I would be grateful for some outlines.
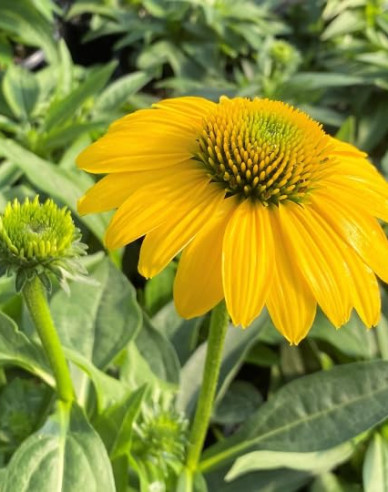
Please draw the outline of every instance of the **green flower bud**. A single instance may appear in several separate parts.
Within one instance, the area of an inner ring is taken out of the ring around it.
[[[184,415],[176,411],[173,402],[155,402],[150,406],[143,407],[139,421],[135,424],[135,437],[132,451],[142,462],[147,464],[147,468],[149,472],[155,479],[159,479],[160,483],[169,483],[172,477],[178,475],[183,467],[185,459],[185,454],[188,441],[188,422]]]
[[[280,67],[288,68],[288,71],[293,71],[300,63],[301,59],[300,55],[296,49],[290,44],[285,41],[281,40],[274,40],[271,45],[270,50],[270,54],[275,63]]]
[[[56,276],[62,287],[67,287],[66,279],[74,279],[87,273],[77,260],[80,256],[85,254],[86,246],[80,242],[81,233],[75,226],[70,213],[66,207],[60,209],[50,198],[41,204],[37,195],[33,201],[26,199],[22,204],[17,200],[7,204],[4,213],[0,217],[0,275],[16,273],[16,290],[20,291],[27,280],[32,279],[35,275],[39,277],[47,289],[51,290],[51,278]]]

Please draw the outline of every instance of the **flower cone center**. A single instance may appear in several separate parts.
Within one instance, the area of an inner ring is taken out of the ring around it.
[[[23,204],[19,204],[16,200],[13,204],[8,205],[1,220],[0,227],[0,246],[3,245],[3,249],[7,247],[12,254],[25,258],[47,258],[61,256],[72,244],[75,229],[69,212],[65,209],[59,209],[50,199],[41,205],[37,197],[32,203],[27,199]]]
[[[212,180],[221,184],[227,191],[227,195],[237,195],[259,201],[266,206],[290,200],[300,203],[311,189],[327,159],[328,151],[328,137],[319,125],[306,115],[281,102],[262,99],[251,100],[240,98],[232,99],[222,98],[216,109],[204,119],[202,132],[198,140],[199,150],[195,157],[204,165]]]

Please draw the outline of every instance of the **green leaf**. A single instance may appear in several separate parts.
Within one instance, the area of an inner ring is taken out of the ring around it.
[[[11,187],[16,188],[14,185],[16,181],[18,181],[22,174],[19,168],[14,163],[7,161],[3,160],[1,164],[0,171],[0,189],[6,189],[3,191],[8,191]],[[0,208],[3,209],[3,207]]]
[[[271,367],[275,365],[279,364],[279,356],[278,351],[268,347],[265,343],[257,342],[251,349],[247,355],[245,359],[246,363],[252,364],[256,365],[260,367]],[[279,341],[280,345],[283,341]]]
[[[6,468],[0,468],[0,492],[3,492],[3,487],[6,475]]]
[[[55,491],[68,492],[82,491],[86,489],[91,492],[114,492],[115,488],[111,466],[104,446],[98,435],[91,426],[80,408],[74,405],[70,412],[60,403],[57,411],[46,423],[43,428],[28,438],[16,452],[13,456],[8,466],[3,492],[51,492]]]
[[[305,104],[299,104],[298,106],[300,110],[306,112],[309,116],[323,124],[332,126],[337,127],[341,126],[345,119],[345,115],[336,110],[332,109],[332,108],[315,105]],[[296,90],[300,92],[306,89],[302,86],[303,87]]]
[[[92,122],[90,123],[78,123],[70,126],[55,128],[49,132],[40,140],[39,145],[45,149],[45,151],[51,151],[54,149],[66,147],[67,145],[72,143],[76,138],[81,136],[86,133],[90,133],[97,130],[101,131],[105,129],[107,123],[101,122]],[[74,161],[73,166],[74,168]]]
[[[13,51],[12,46],[10,42],[7,38],[4,33],[0,33],[0,65],[4,67],[5,66],[6,67],[12,64],[13,60]]]
[[[161,387],[167,390],[169,385],[163,381],[158,379],[154,372],[152,370],[149,363],[140,353],[135,343],[131,342],[128,347],[125,357],[122,363],[120,374],[120,381],[124,382],[129,387],[132,389],[136,389],[145,384],[149,384],[155,387]]]
[[[231,481],[242,475],[253,471],[286,468],[318,474],[328,471],[338,466],[349,459],[352,455],[354,451],[354,445],[348,442],[329,450],[309,453],[275,452],[277,451],[255,451],[242,456],[237,459],[228,473],[225,478],[226,481]]]
[[[112,16],[112,7],[107,5],[102,5],[101,2],[94,0],[84,1],[80,0],[76,3],[71,5],[66,17],[67,19],[71,19],[73,17],[79,16],[83,14],[98,14],[109,17]]]
[[[48,61],[55,64],[58,59],[58,54],[55,39],[53,35],[53,27],[38,10],[30,0],[18,0],[16,9],[14,0],[1,0],[0,7],[0,28],[27,46],[34,46],[41,47],[44,51]]]
[[[186,320],[180,317],[176,311],[174,302],[170,301],[161,308],[152,319],[152,323],[158,331],[167,337],[174,347],[179,359],[181,366],[185,364],[191,355],[197,343],[199,329],[203,319],[202,317]],[[167,299],[167,285],[164,283],[164,287],[160,286],[160,298],[155,291],[155,297],[152,293],[152,299],[151,303],[153,308],[162,303],[162,299]]]
[[[128,100],[128,98],[137,92],[151,80],[151,76],[144,72],[138,71],[140,72],[135,72],[121,78],[111,83],[101,94],[96,100],[93,110],[95,114],[109,112],[117,109]]]
[[[17,118],[27,121],[34,108],[38,98],[39,92],[39,85],[33,74],[27,70],[19,66],[12,65],[8,69],[5,74],[2,85],[5,98],[9,106]]]
[[[89,135],[84,133],[70,143],[64,152],[58,165],[64,169],[74,169],[74,164],[79,153],[87,147],[91,143],[91,139]]]
[[[234,381],[231,384],[225,395],[215,408],[212,421],[224,425],[233,425],[242,423],[259,408],[263,401],[263,400],[258,390],[252,384],[245,381]]]
[[[364,0],[345,0],[341,1],[333,0],[329,0],[326,4],[321,14],[323,19],[327,22],[337,16],[344,11],[365,5],[366,1]]]
[[[381,358],[388,360],[388,321],[386,317],[382,313],[380,321],[377,327],[376,328],[376,333],[379,347],[381,356]]]
[[[62,342],[66,346],[79,352],[92,361],[95,366],[102,369],[106,368],[112,361],[136,335],[140,329],[142,317],[140,308],[136,301],[136,292],[125,276],[106,258],[93,270],[92,279],[97,281],[93,284],[73,283],[70,287],[70,296],[62,290],[53,296],[51,303],[51,312]]]
[[[272,391],[279,388],[279,384],[283,384],[299,377],[321,370],[325,368],[324,363],[329,357],[325,353],[321,355],[314,343],[307,341],[296,347],[289,344],[284,340],[280,347],[280,359],[278,368],[274,367],[272,371],[273,380],[271,381]],[[281,373],[281,379],[279,377]]]
[[[93,365],[88,359],[78,352],[64,346],[64,351],[66,358],[72,362],[88,375],[93,382],[96,392],[97,398],[98,412],[104,411],[105,409],[123,399],[130,389],[129,387],[122,382],[106,374]]]
[[[344,122],[336,134],[336,138],[342,141],[348,142],[352,144],[356,143],[355,142],[356,126],[356,120],[354,116],[349,116]]]
[[[14,282],[14,278],[5,276],[1,276],[3,277],[0,277],[0,304],[7,302],[7,301],[15,296]]]
[[[50,21],[54,21],[54,14],[57,14],[59,17],[62,13],[62,12],[61,8],[50,0],[32,0],[37,9],[44,17]]]
[[[370,113],[363,115],[359,122],[358,129],[358,133],[357,146],[366,151],[369,152],[373,150],[375,146],[379,144],[388,132],[388,124],[386,116],[388,111],[388,97],[379,97],[378,104]]]
[[[63,38],[59,40],[59,54],[60,58],[59,69],[59,73],[57,77],[57,86],[55,90],[55,94],[60,97],[62,97],[70,92],[72,88],[73,77],[74,67],[70,52]]]
[[[127,455],[123,455],[116,459],[111,461],[115,482],[116,492],[137,492],[137,489],[134,489],[128,486],[128,477],[129,463],[129,459]]]
[[[323,474],[316,478],[316,479],[311,486],[311,492],[360,492],[360,487],[356,484],[350,484],[346,482],[334,473],[328,473]]]
[[[9,132],[14,134],[18,132],[20,127],[19,128],[19,124],[15,122],[11,119],[1,114],[0,115],[0,131],[5,130],[3,131]]]
[[[103,413],[99,416],[95,423],[95,428],[99,433],[103,440],[110,457],[114,459],[126,454],[130,451],[133,429],[133,423],[139,413],[141,405],[147,390],[147,386],[143,386],[127,395],[124,400],[110,407]]]
[[[73,117],[83,103],[90,97],[96,94],[105,86],[117,65],[117,62],[114,61],[95,70],[88,75],[83,83],[62,100],[52,103],[48,111],[45,123],[45,127],[47,131],[64,123]]]
[[[353,314],[348,322],[337,331],[327,318],[319,311],[313,326],[309,333],[309,337],[327,342],[343,353],[351,357],[368,359],[373,357],[376,353],[376,345],[373,331],[368,331],[356,314]]]
[[[179,48],[178,46],[168,40],[164,39],[156,42],[143,50],[137,60],[137,66],[142,70],[154,70],[166,63],[170,65],[175,75],[181,75],[187,67],[193,77],[196,67],[194,64],[188,64],[188,60],[183,52]]]
[[[363,466],[363,480],[364,492],[384,492],[388,490],[388,443],[383,437],[376,433],[375,433],[369,445],[365,456],[365,460]]]
[[[321,40],[326,41],[334,37],[339,36],[357,31],[364,27],[364,22],[361,16],[357,12],[351,11],[344,11],[333,20],[327,27],[321,35]]]
[[[42,159],[33,153],[28,151],[11,139],[0,139],[0,155],[8,159],[19,167],[26,175],[28,179],[37,189],[42,191],[53,198],[67,205],[89,228],[101,241],[108,223],[107,217],[102,214],[97,214],[89,216],[79,216],[77,210],[76,205],[77,201],[94,182],[91,177],[80,171],[75,171],[71,172]]]
[[[1,389],[0,396],[0,448],[3,443],[8,450],[13,450],[36,429],[41,420],[41,415],[45,413],[47,405],[51,401],[52,391],[42,384],[38,384],[32,379],[26,379],[14,378],[5,387]]]
[[[330,88],[335,87],[344,87],[356,85],[361,85],[365,84],[365,80],[361,77],[354,76],[341,73],[311,72],[300,72],[293,76],[287,83],[290,88],[296,87],[303,88],[303,90],[313,90]]]
[[[224,468],[205,475],[209,492],[272,492],[294,492],[304,490],[302,487],[311,481],[311,473],[284,469],[272,470],[248,473],[230,482],[225,482],[224,478],[228,468]]]
[[[388,68],[388,57],[386,51],[386,50],[382,51],[367,53],[362,53],[355,57],[358,61],[369,64],[386,69]]]
[[[174,349],[168,339],[155,329],[145,314],[143,325],[137,336],[135,343],[131,343],[122,368],[121,375],[122,379],[128,383],[131,387],[135,387],[147,383],[158,381],[163,381],[173,385],[177,385],[179,381],[179,374],[180,366],[178,358]]]
[[[42,128],[42,119],[46,113],[51,100],[56,92],[62,86],[58,79],[62,75],[58,64],[54,65],[49,65],[35,72],[34,75],[39,85],[39,98],[37,104],[36,115],[40,119],[35,121],[39,123],[39,131]],[[38,132],[40,137],[42,132]]]
[[[54,386],[54,382],[48,362],[42,348],[38,345],[27,338],[23,333],[19,331],[16,325],[12,319],[8,317],[0,311],[0,366],[15,366],[20,367],[37,376],[51,386]]]
[[[144,293],[144,300],[145,308],[150,315],[153,316],[165,305],[172,299],[173,288],[173,284],[176,272],[176,263],[172,262],[163,271],[148,281],[145,286]]]
[[[294,380],[283,387],[265,404],[245,424],[235,435],[211,447],[205,451],[200,467],[202,471],[209,470],[232,461],[243,454],[262,449],[289,452],[312,452],[330,448],[348,440],[380,423],[388,414],[388,361],[369,361],[338,366],[327,372],[320,372]]]
[[[152,371],[158,378],[178,385],[180,368],[179,360],[173,347],[166,337],[156,330],[146,315],[144,319],[143,327],[140,331],[136,339],[136,345],[140,353],[149,364]]]
[[[253,344],[257,341],[261,328],[268,322],[268,315],[264,312],[247,330],[237,329],[230,324],[226,336],[223,353],[217,392],[218,398],[222,397],[233,378],[243,363],[245,356],[248,352]],[[181,374],[181,383],[177,401],[178,407],[188,415],[193,413],[202,381],[202,377],[206,354],[207,343],[203,343],[193,354],[182,369]]]

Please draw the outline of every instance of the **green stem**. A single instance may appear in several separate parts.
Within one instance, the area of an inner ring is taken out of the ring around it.
[[[37,276],[31,280],[26,282],[23,288],[22,293],[26,304],[50,363],[54,373],[58,397],[65,402],[72,402],[74,394],[72,383],[68,366],[64,354],[59,337],[54,326],[42,283]]]
[[[213,408],[213,404],[216,391],[222,358],[222,353],[229,320],[227,310],[224,302],[222,302],[213,309],[211,316],[206,358],[201,389],[190,437],[190,445],[188,451],[186,463],[188,469],[194,472],[197,468],[203,446],[207,432],[210,419]]]

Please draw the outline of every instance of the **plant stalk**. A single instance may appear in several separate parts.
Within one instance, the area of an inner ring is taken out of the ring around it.
[[[56,383],[56,388],[58,396],[61,400],[67,403],[71,402],[74,397],[74,393],[69,370],[64,354],[61,343],[53,322],[46,297],[44,288],[39,278],[36,275],[34,278],[26,282],[22,290],[22,294],[45,351],[53,370]]]
[[[225,338],[229,321],[228,315],[224,301],[214,308],[211,315],[206,358],[201,389],[190,436],[190,443],[187,456],[186,464],[187,468],[193,472],[197,470],[198,464],[208,429],[209,423],[211,417],[220,369]]]

